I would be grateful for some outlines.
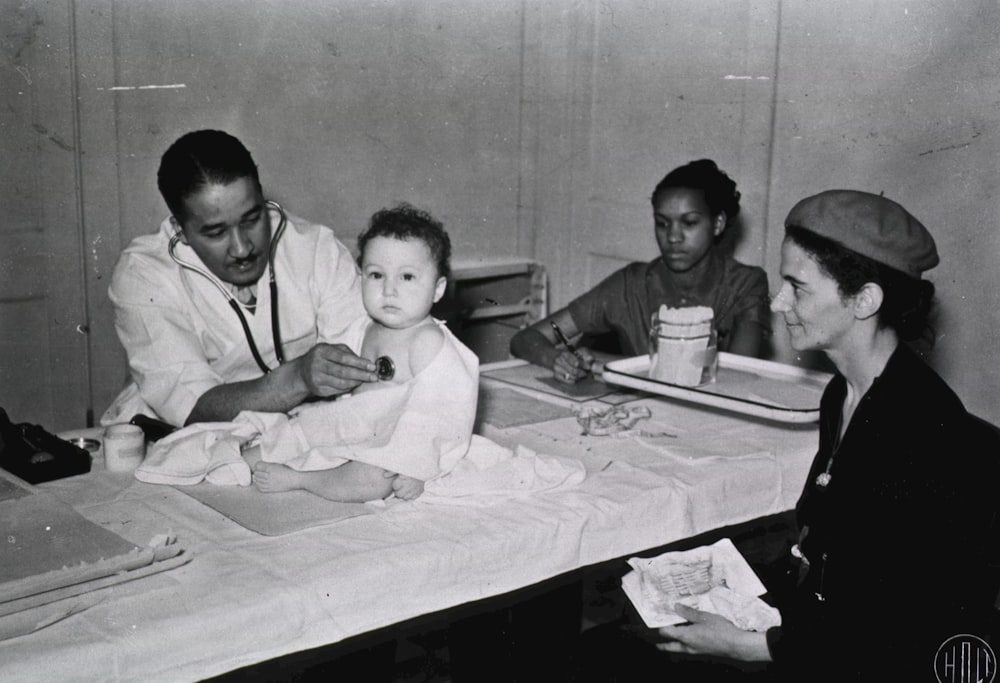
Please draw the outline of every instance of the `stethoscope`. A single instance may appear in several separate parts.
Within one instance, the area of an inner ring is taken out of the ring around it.
[[[210,272],[194,264],[181,260],[175,253],[176,244],[181,240],[181,232],[179,228],[169,240],[168,249],[171,258],[181,267],[201,275],[210,281],[225,297],[238,316],[253,357],[255,361],[264,374],[270,373],[272,369],[262,359],[240,304],[230,290]],[[280,214],[279,224],[272,236],[268,254],[269,276],[269,286],[271,302],[271,325],[276,359],[279,365],[284,362],[281,341],[278,311],[278,290],[275,277],[274,258],[276,247],[288,221],[284,209],[276,202],[269,200],[265,203]]]

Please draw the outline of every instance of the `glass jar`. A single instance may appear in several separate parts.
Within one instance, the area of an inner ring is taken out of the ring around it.
[[[677,322],[660,318],[660,313],[653,313],[649,335],[649,351],[650,361],[649,378],[686,387],[700,386],[715,382],[718,368],[717,335],[712,315],[686,322]]]

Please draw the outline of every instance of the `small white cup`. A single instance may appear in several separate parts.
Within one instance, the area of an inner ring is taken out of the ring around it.
[[[129,472],[135,470],[142,461],[145,454],[145,436],[140,427],[130,424],[116,424],[105,428],[103,447],[106,470],[114,472]]]

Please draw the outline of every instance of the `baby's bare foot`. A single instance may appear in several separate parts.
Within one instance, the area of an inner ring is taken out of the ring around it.
[[[282,464],[265,462],[261,461],[255,466],[253,474],[253,482],[261,492],[276,492],[292,490],[301,488],[298,472]]]

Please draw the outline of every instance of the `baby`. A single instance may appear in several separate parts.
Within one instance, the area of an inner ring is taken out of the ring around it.
[[[449,274],[450,240],[442,225],[425,212],[404,204],[377,212],[358,239],[363,303],[370,318],[359,331],[361,356],[377,361],[381,381],[359,386],[351,395],[335,401],[305,407],[293,419],[309,449],[309,456],[295,458],[298,468],[276,462],[273,457],[255,463],[252,479],[260,491],[271,492],[301,489],[340,502],[360,502],[384,498],[391,494],[408,501],[422,494],[425,480],[446,472],[463,456],[470,440],[478,388],[478,358],[429,314],[433,305],[444,295]],[[377,400],[367,397],[368,392],[381,392]]]

